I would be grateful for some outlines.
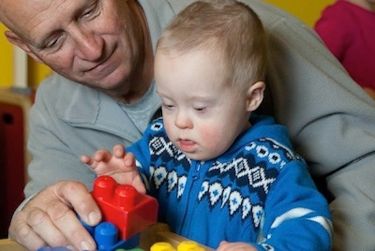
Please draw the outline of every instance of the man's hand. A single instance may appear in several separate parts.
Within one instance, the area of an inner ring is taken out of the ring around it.
[[[257,249],[251,245],[243,242],[230,242],[222,241],[216,251],[257,251]]]
[[[25,247],[29,250],[36,250],[44,246],[49,246],[53,247],[62,246],[67,246],[79,250],[95,250],[96,246],[95,242],[79,221],[77,215],[86,223],[90,225],[95,225],[99,223],[101,219],[100,211],[91,195],[85,186],[79,182],[67,181],[62,181],[46,188],[39,193],[27,203],[23,209],[15,214],[10,224],[9,233],[10,237]]]
[[[145,194],[146,190],[142,180],[135,163],[135,159],[134,155],[130,153],[126,153],[123,145],[118,144],[113,147],[113,153],[109,152],[110,151],[104,149],[96,151],[91,157],[85,155],[81,156],[81,162],[90,166],[95,173],[99,176],[104,175],[108,175],[113,177],[118,183],[123,184],[127,184],[131,185],[139,192]]]

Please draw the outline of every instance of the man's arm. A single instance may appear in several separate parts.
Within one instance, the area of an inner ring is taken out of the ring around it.
[[[25,195],[28,197],[39,192],[43,188],[62,180],[77,180],[83,183],[89,188],[95,176],[89,169],[83,166],[79,159],[79,153],[74,152],[79,148],[82,148],[89,141],[73,146],[73,138],[77,138],[77,141],[82,140],[81,135],[60,118],[61,112],[55,109],[56,104],[59,93],[64,96],[56,83],[54,78],[48,78],[38,89],[35,102],[30,112],[29,121],[29,134],[27,146],[32,158],[27,170],[28,171],[29,179],[25,189]]]
[[[30,179],[25,190],[27,201],[20,206],[13,216],[9,231],[9,236],[30,250],[35,250],[43,246],[73,246],[78,249],[95,250],[95,243],[79,221],[77,215],[88,224],[97,224],[100,219],[100,212],[87,187],[81,182],[90,179],[90,171],[83,167],[78,158],[70,150],[57,128],[53,129],[57,120],[49,115],[52,109],[53,105],[45,100],[44,91],[36,96],[36,102],[30,114],[30,129],[28,146],[33,158],[28,170]]]

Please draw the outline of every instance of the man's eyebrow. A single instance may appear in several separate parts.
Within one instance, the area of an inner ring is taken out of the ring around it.
[[[61,27],[56,29],[53,29],[47,33],[42,35],[41,38],[35,39],[31,39],[30,44],[34,45],[32,46],[39,49],[41,49],[45,47],[45,45],[46,41],[51,37],[52,37],[62,31]],[[76,10],[74,11],[76,12],[72,13],[72,18],[74,18],[77,16],[78,16],[87,9],[91,7],[99,2],[98,0],[91,0]]]
[[[47,40],[51,37],[58,33],[62,29],[55,29],[57,30],[52,30],[47,33],[42,35],[41,38],[33,40],[31,42],[35,48],[40,49],[44,48]]]
[[[53,32],[49,32],[51,33],[48,33],[44,35],[40,38],[34,40],[33,39],[31,43],[32,43],[34,47],[38,49],[42,49],[44,45],[44,44],[48,37],[50,37]]]

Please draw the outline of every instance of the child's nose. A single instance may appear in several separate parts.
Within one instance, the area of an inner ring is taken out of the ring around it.
[[[192,127],[192,123],[189,117],[186,113],[182,112],[178,112],[176,117],[175,119],[175,123],[176,127],[177,127],[181,129],[191,128]]]

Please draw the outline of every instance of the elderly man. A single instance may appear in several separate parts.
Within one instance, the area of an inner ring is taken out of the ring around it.
[[[76,212],[86,223],[95,224],[101,219],[99,210],[88,191],[94,176],[78,159],[81,155],[90,153],[100,148],[109,148],[118,143],[128,145],[139,138],[146,125],[159,105],[153,82],[153,49],[163,27],[185,6],[193,0],[1,0],[0,5],[0,20],[10,29],[5,33],[9,41],[26,51],[31,57],[48,65],[57,73],[48,79],[39,87],[35,104],[31,112],[29,147],[33,159],[29,167],[30,180],[25,189],[27,199],[19,208],[13,217],[10,228],[10,237],[32,250],[46,245],[55,246],[69,245],[77,249],[94,250],[95,244],[76,218]],[[375,176],[375,104],[347,75],[310,30],[288,15],[259,1],[253,0],[243,0],[259,14],[268,32],[271,46],[270,61],[271,67],[268,73],[269,94],[264,111],[270,112],[282,123],[288,126],[291,137],[298,150],[308,162],[312,173],[320,183],[326,183],[332,198],[331,205],[335,230],[335,250],[372,250],[375,246],[375,224],[374,220],[375,194],[373,183]]]

